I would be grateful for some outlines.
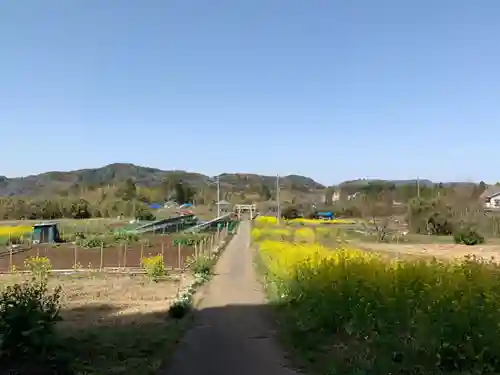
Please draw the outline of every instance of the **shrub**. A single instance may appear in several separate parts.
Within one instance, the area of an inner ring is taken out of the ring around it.
[[[0,346],[2,362],[17,361],[24,359],[30,361],[38,357],[46,357],[56,344],[54,328],[59,319],[61,287],[49,295],[45,281],[9,285],[0,295]]]
[[[27,269],[39,280],[44,279],[48,277],[48,273],[51,271],[52,267],[50,259],[46,257],[34,256],[36,257],[30,257],[24,260],[24,264]]]
[[[155,255],[157,256],[143,257],[141,261],[142,266],[146,272],[151,281],[157,282],[161,277],[165,276],[166,272],[163,257],[160,255]]]
[[[194,259],[191,268],[192,266],[192,271],[196,274],[207,276],[211,275],[214,263],[214,259],[212,257],[208,256],[198,256],[200,257]]]
[[[149,210],[144,208],[140,208],[142,209],[138,209],[135,215],[136,220],[145,221],[152,221],[156,220],[156,218],[154,214]]]
[[[454,233],[454,240],[456,244],[461,244],[470,246],[484,243],[485,241],[484,237],[476,230],[472,228],[461,228]]]
[[[79,231],[81,232],[75,232],[73,235],[75,240],[84,239],[86,237],[84,233],[84,232]]]
[[[181,319],[185,316],[191,311],[192,305],[192,301],[194,290],[189,290],[184,293],[175,300],[170,306],[168,310],[168,317],[175,319]]]
[[[103,237],[96,236],[92,236],[90,237],[84,238],[77,241],[77,244],[83,248],[88,248],[86,249],[103,247],[107,244],[106,243]]]
[[[128,232],[119,232],[114,235],[115,242],[121,242],[134,243],[139,241],[139,237],[137,234]]]
[[[288,220],[295,219],[300,217],[300,214],[297,208],[293,207],[289,207],[284,210],[283,211],[281,216],[285,219]]]
[[[184,234],[174,235],[173,245],[178,245],[193,246],[197,244],[198,244],[208,237],[208,235],[206,234],[198,234],[195,233],[191,234]]]

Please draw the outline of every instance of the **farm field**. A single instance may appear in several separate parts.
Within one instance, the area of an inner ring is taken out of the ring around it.
[[[474,246],[469,246],[450,243],[419,243],[410,244],[376,243],[358,242],[354,241],[350,244],[359,248],[371,251],[375,251],[389,254],[393,256],[405,256],[436,257],[446,259],[462,259],[470,254],[486,260],[493,260],[500,263],[500,244],[496,241],[489,241],[485,244]]]
[[[0,229],[0,272],[7,272],[12,269],[25,270],[24,260],[29,257],[36,256],[48,257],[54,270],[64,270],[76,268],[81,269],[140,268],[142,256],[162,254],[166,268],[182,268],[188,259],[194,255],[196,251],[205,251],[210,245],[209,241],[215,240],[207,233],[195,236],[172,233],[165,235],[143,234],[139,235],[122,233],[115,231],[129,222],[110,219],[62,220],[56,221],[63,242],[55,244],[31,244],[31,237],[32,225],[38,221],[1,222]],[[178,238],[192,237],[193,243],[176,242]],[[6,244],[15,244],[10,247]]]
[[[141,264],[141,257],[162,254],[167,268],[178,268],[183,266],[188,258],[194,254],[194,246],[173,245],[173,236],[150,236],[141,236],[141,241],[123,244],[119,243],[111,243],[102,249],[98,247],[94,248],[84,248],[78,244],[64,243],[55,245],[49,244],[34,245],[29,249],[18,251],[13,251],[12,258],[8,249],[0,253],[0,272],[8,272],[13,266],[18,270],[25,270],[24,260],[31,256],[41,256],[50,259],[53,269],[62,270],[76,268],[82,269],[121,268],[139,268]]]
[[[386,254],[387,249],[394,254],[407,245],[377,244],[375,251],[366,251],[357,247],[358,243],[340,238],[337,244],[329,237],[329,247],[318,243],[327,230],[321,227],[322,236],[318,236],[317,229],[310,226],[277,225],[264,218],[257,218],[252,231],[253,242],[259,256],[258,266],[263,276],[271,302],[275,305],[282,339],[300,366],[312,374],[408,374],[427,375],[500,373],[500,345],[497,338],[500,334],[500,264],[479,259],[452,259],[434,260],[425,256],[397,258]],[[464,253],[473,247],[462,246]],[[476,252],[486,246],[478,245]]]
[[[165,280],[155,283],[142,276],[118,276],[90,272],[71,276],[50,277],[48,283],[49,291],[58,286],[62,286],[62,321],[57,323],[57,331],[61,337],[67,355],[71,360],[73,373],[78,374],[104,375],[111,374],[132,374],[143,375],[156,373],[163,363],[175,343],[180,337],[188,321],[167,319],[167,310],[180,291],[188,287],[194,278],[188,273],[180,274],[172,274]],[[6,286],[26,280],[22,275],[0,275],[0,290],[4,290]]]
[[[122,252],[117,257],[121,257],[121,272],[107,268],[77,266],[74,271],[63,262],[71,263],[71,255],[82,253],[90,259],[117,250],[106,246],[101,250],[80,248],[74,253],[69,244],[43,248],[39,246],[16,254],[8,253],[8,258],[20,256],[19,261],[26,261],[25,272],[20,272],[15,266],[13,272],[0,273],[0,291],[2,295],[0,316],[5,322],[3,334],[5,352],[0,363],[0,373],[27,374],[78,374],[101,375],[107,374],[124,375],[132,374],[147,375],[158,374],[168,360],[173,348],[190,323],[191,299],[196,287],[208,279],[219,252],[232,238],[228,226],[218,234],[193,234],[181,236],[148,236],[148,246],[141,246],[139,256],[132,243],[123,243],[116,248],[127,249],[127,256],[135,255],[128,264]],[[181,252],[181,267],[169,267],[170,260],[174,249]],[[52,320],[59,308],[59,301],[61,322]],[[174,246],[159,246],[156,241],[166,241]],[[30,350],[31,361],[26,362],[26,350]],[[49,290],[41,289],[45,284],[39,281],[46,281]],[[65,272],[54,272],[60,267],[66,268]],[[38,357],[32,353],[51,353]],[[193,255],[189,260],[183,256],[188,253]],[[57,368],[56,372],[48,371],[48,367]],[[6,368],[7,363],[17,369]],[[157,255],[158,248],[164,250]],[[34,361],[38,367],[32,368]]]
[[[456,259],[471,255],[487,260],[495,259],[500,261],[500,238],[486,238],[486,243],[475,246],[470,246],[455,244],[452,236],[441,236],[418,234],[409,234],[396,236],[397,231],[393,229],[385,242],[378,242],[375,235],[363,234],[360,229],[370,227],[369,223],[361,219],[344,220],[339,220],[330,222],[309,220],[312,224],[307,225],[314,233],[312,241],[316,241],[328,247],[336,247],[342,245],[378,252],[394,257],[403,256],[415,256],[436,257],[446,259]],[[289,224],[296,224],[293,219]],[[307,224],[307,220],[302,222]]]

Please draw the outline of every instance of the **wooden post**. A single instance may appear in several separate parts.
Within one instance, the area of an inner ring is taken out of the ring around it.
[[[101,242],[100,253],[100,270],[102,273],[103,269],[103,247],[104,247],[102,243]]]
[[[182,265],[181,258],[181,245],[179,242],[178,247],[178,267],[180,271],[181,268],[181,263]]]
[[[198,259],[198,244],[196,243],[195,242],[194,247],[195,259]]]
[[[78,249],[77,245],[75,245],[74,250],[74,268],[76,271],[77,267],[77,249]]]
[[[162,240],[161,245],[161,255],[164,260],[164,243]]]
[[[144,256],[144,244],[145,243],[141,242],[140,255],[140,261],[142,264],[142,260]]]
[[[13,250],[12,246],[9,246],[9,261],[10,267],[9,272],[12,272],[13,270]]]
[[[118,258],[117,260],[119,270],[121,267],[121,245],[118,245],[117,252],[117,258]]]
[[[124,245],[124,249],[123,264],[123,268],[126,268],[127,266],[127,251],[128,247],[126,242]]]

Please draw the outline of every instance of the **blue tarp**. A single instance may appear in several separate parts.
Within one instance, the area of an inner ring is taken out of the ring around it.
[[[332,218],[334,217],[333,212],[327,211],[329,212],[318,212],[316,215],[319,217],[325,217]]]
[[[153,203],[149,205],[149,208],[154,209],[159,209],[163,207],[163,205],[161,204],[155,203]]]

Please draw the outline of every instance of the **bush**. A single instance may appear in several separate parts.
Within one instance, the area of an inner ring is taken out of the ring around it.
[[[135,215],[136,220],[145,221],[152,221],[156,220],[156,219],[155,215],[149,210],[144,208],[137,211]]]
[[[77,241],[77,244],[83,248],[88,248],[86,249],[104,247],[106,244],[104,238],[97,236],[93,236],[85,238],[84,238]]]
[[[139,241],[139,237],[137,234],[128,232],[119,232],[114,235],[115,242],[121,242],[134,243]]]
[[[163,257],[160,254],[155,256],[147,257],[143,257],[141,261],[143,269],[145,270],[150,280],[156,282],[160,280],[166,273]]]
[[[288,220],[295,219],[301,217],[301,216],[297,208],[293,207],[289,207],[284,210],[283,211],[281,216],[285,219]]]
[[[50,259],[46,257],[34,256],[36,257],[31,257],[27,258],[24,262],[25,267],[39,280],[45,279],[48,277],[48,273],[51,271],[52,267]]]
[[[485,241],[484,237],[476,230],[472,228],[462,228],[454,233],[454,240],[456,244],[461,244],[470,246],[484,243]]]
[[[212,257],[206,256],[198,256],[200,257],[194,259],[191,267],[193,272],[200,275],[207,276],[211,275],[212,273],[214,263],[214,259]]]
[[[453,233],[454,225],[453,221],[452,208],[444,202],[438,199],[428,200],[418,198],[408,203],[408,210],[406,220],[408,222],[410,231],[415,233],[437,235],[449,235]]]
[[[181,319],[189,313],[191,309],[191,301],[179,300],[177,301],[176,301],[169,307],[168,312],[168,316],[173,319]]]
[[[194,233],[192,234],[184,234],[174,235],[174,237],[173,244],[177,246],[177,245],[192,246],[198,244],[208,237],[208,235],[206,234],[198,234]]]
[[[176,300],[171,304],[168,310],[168,317],[175,319],[181,319],[187,315],[191,311],[192,307],[192,301],[194,292],[194,288],[190,288],[189,290],[185,291],[182,295],[178,296]]]
[[[36,358],[46,358],[56,345],[55,324],[59,319],[61,289],[57,288],[53,293],[49,294],[45,280],[8,286],[0,295],[0,346],[2,363],[24,360],[32,361]]]

